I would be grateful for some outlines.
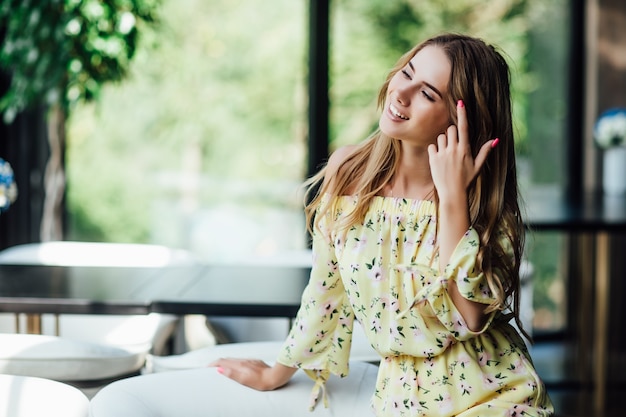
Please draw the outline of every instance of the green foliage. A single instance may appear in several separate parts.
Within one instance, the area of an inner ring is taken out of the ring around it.
[[[4,0],[0,6],[0,27],[6,28],[3,45],[0,51],[0,67],[11,75],[11,86],[0,100],[0,111],[4,112],[5,122],[11,122],[18,112],[34,104],[59,104],[65,109],[80,100],[93,100],[105,82],[122,80],[128,70],[130,61],[136,51],[140,25],[154,22],[159,0],[43,0],[39,1],[23,0]]]
[[[97,102],[77,106],[70,118],[68,134],[68,201],[73,239],[99,233],[104,240],[125,241],[149,241],[169,227],[181,235],[201,232],[178,230],[189,227],[189,217],[199,217],[221,204],[231,204],[234,200],[259,215],[255,222],[260,222],[262,210],[280,205],[282,211],[294,197],[292,186],[300,181],[305,171],[306,134],[306,13],[303,1],[275,0],[271,9],[255,1],[231,0],[169,0],[162,3],[158,30],[144,32],[127,78],[122,83],[105,86]],[[294,227],[291,239],[302,234],[302,228]],[[178,246],[181,241],[174,239],[166,242]]]

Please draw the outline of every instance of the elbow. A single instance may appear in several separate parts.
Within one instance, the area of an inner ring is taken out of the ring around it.
[[[463,304],[456,306],[463,319],[469,331],[473,333],[478,333],[482,331],[488,320],[488,314],[486,314],[487,305],[467,300],[464,300]]]
[[[471,314],[466,318],[464,314],[464,319],[469,330],[473,333],[478,333],[482,331],[487,321],[487,316],[484,312],[477,315],[475,314]]]
[[[488,314],[486,314],[487,305],[466,299],[460,294],[455,282],[450,288],[450,295],[455,306],[469,330],[474,333],[479,332],[483,329],[488,319]]]

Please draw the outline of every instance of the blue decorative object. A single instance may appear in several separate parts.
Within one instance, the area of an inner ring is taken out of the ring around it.
[[[10,164],[1,158],[0,159],[0,213],[5,212],[16,199],[18,193],[16,184],[14,178],[14,174]]]
[[[603,149],[607,149],[615,147],[626,147],[626,108],[613,108],[602,113],[595,124],[593,133],[596,144]]]

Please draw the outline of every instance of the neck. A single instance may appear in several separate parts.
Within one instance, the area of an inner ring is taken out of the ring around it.
[[[400,197],[412,199],[429,200],[433,198],[435,188],[432,179],[429,183],[428,181],[420,182],[416,181],[400,174],[393,177],[388,187],[388,195],[392,197]]]
[[[402,150],[401,158],[395,173],[388,186],[389,195],[395,197],[402,197],[416,199],[431,199],[433,195],[434,187],[429,165],[427,149],[417,148],[408,149],[405,145]]]

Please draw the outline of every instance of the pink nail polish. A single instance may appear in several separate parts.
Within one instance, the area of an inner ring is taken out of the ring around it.
[[[495,148],[496,146],[499,142],[499,138],[495,138],[492,143],[491,146],[491,148]]]
[[[457,106],[462,108],[464,107],[464,103],[463,100],[458,100],[457,105]]]
[[[224,373],[224,369],[221,367],[217,367],[216,369],[218,373],[222,374]]]

